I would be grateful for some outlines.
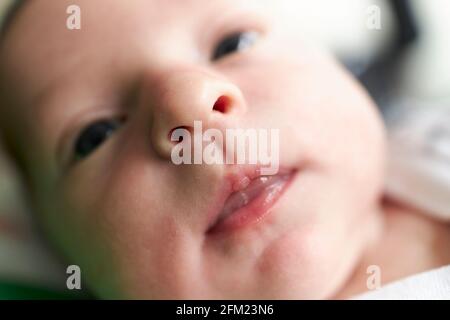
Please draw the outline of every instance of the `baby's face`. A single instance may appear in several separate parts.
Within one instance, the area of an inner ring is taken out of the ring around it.
[[[24,149],[32,172],[32,189],[42,225],[54,243],[72,263],[81,266],[83,278],[95,293],[103,297],[175,298],[325,298],[335,293],[349,275],[374,228],[383,175],[383,130],[376,109],[361,88],[330,57],[309,45],[302,33],[279,9],[291,6],[289,1],[190,0],[186,1],[142,0],[80,0],[82,30],[66,29],[66,9],[73,1],[35,0],[24,7],[5,39],[2,56],[3,90],[14,105],[8,114],[17,125],[16,132],[26,144]],[[218,229],[213,227],[234,184],[256,170],[251,165],[175,165],[171,160],[172,143],[169,137],[174,128],[192,126],[197,119],[207,128],[274,128],[280,130],[279,173],[287,181],[273,199],[262,198],[262,205],[246,211],[248,216],[259,214],[259,219],[242,218]],[[217,101],[225,102],[217,109]],[[240,35],[230,40],[230,34]]]

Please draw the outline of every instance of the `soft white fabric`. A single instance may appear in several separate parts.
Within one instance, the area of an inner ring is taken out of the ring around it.
[[[389,128],[389,152],[388,171],[386,185],[386,191],[389,196],[420,209],[433,217],[445,222],[450,222],[450,107],[440,107],[427,104],[420,106],[415,102],[404,102],[404,107],[397,108],[388,118]]]
[[[450,266],[448,266],[415,275],[383,286],[381,288],[355,297],[354,300],[450,300]]]

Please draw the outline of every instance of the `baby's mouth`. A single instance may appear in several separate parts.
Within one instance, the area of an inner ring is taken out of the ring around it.
[[[225,201],[222,209],[218,215],[212,226],[208,229],[207,233],[212,234],[235,231],[243,227],[259,221],[265,216],[287,188],[295,173],[293,170],[286,172],[280,172],[279,174],[270,176],[257,176],[253,178],[244,177],[239,184],[234,186],[234,190]]]

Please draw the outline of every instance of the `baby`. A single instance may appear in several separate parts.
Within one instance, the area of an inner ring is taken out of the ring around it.
[[[177,1],[155,0],[77,0],[83,17],[80,31],[66,28],[67,9],[74,1],[37,0],[23,2],[4,31],[0,49],[1,128],[8,148],[19,165],[39,224],[54,248],[70,263],[80,266],[84,283],[99,298],[176,299],[305,299],[348,298],[367,290],[368,267],[375,265],[382,271],[382,285],[422,271],[450,264],[450,233],[447,225],[426,217],[422,212],[387,199],[384,195],[385,129],[375,106],[360,85],[326,52],[311,44],[291,19],[279,14],[291,1],[267,0],[195,0]],[[181,128],[191,131],[195,121],[201,121],[204,127],[224,132],[230,128],[274,128],[279,130],[279,169],[276,175],[264,177],[257,164],[174,164],[171,157],[174,145],[172,131]],[[240,202],[237,195],[251,200]]]

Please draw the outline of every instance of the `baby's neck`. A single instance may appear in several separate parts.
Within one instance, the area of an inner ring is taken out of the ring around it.
[[[372,275],[367,273],[367,267],[372,266],[377,266],[381,272],[381,286],[408,276],[442,266],[450,264],[450,225],[433,219],[419,211],[391,201],[384,201],[381,208],[384,220],[383,229],[376,241],[367,248],[353,274],[347,283],[336,297],[345,299],[367,291],[367,278]]]

